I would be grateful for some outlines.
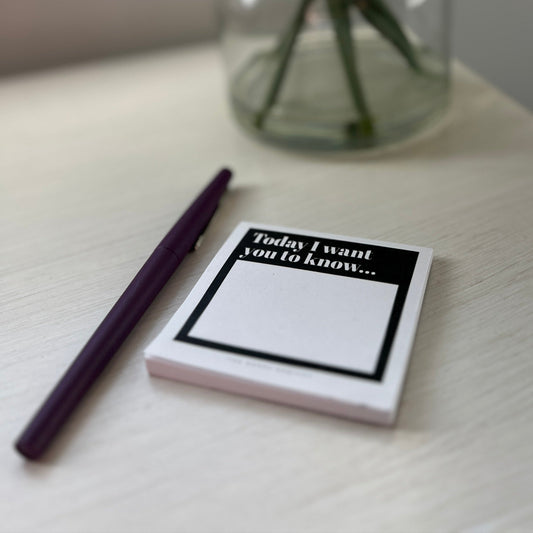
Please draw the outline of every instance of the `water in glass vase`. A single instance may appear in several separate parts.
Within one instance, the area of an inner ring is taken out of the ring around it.
[[[354,101],[342,56],[337,43],[329,31],[302,34],[292,50],[282,77],[279,82],[275,99],[265,107],[279,71],[280,55],[276,48],[257,51],[232,77],[230,90],[233,109],[240,123],[248,130],[271,142],[306,149],[334,149],[363,148],[387,144],[407,137],[439,116],[446,107],[448,91],[447,66],[423,46],[416,46],[417,69],[410,68],[405,58],[377,33],[364,27],[352,34],[356,65],[369,120],[365,120]]]

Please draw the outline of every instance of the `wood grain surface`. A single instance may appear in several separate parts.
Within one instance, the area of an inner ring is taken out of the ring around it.
[[[221,59],[212,47],[194,47],[7,79],[0,82],[0,123],[1,341],[3,350],[0,389],[0,531],[98,532],[437,531],[530,531],[533,527],[533,265],[533,120],[530,114],[457,64],[451,109],[436,128],[398,147],[362,154],[321,154],[289,152],[261,144],[239,130],[228,110]],[[149,377],[141,353],[182,302],[222,242],[241,219],[431,247],[435,256],[397,424],[389,430],[277,405]],[[170,225],[217,169],[226,164],[235,170],[235,179],[200,248],[187,259],[157,299],[43,461],[28,464],[11,448],[15,438]]]

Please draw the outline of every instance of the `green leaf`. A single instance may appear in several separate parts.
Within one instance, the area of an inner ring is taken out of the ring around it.
[[[413,47],[394,14],[382,0],[353,0],[354,4],[358,7],[363,17],[383,35],[399,52],[416,72],[421,73],[422,69],[419,62],[415,48]]]
[[[297,37],[303,26],[306,12],[309,7],[314,0],[302,0],[287,30],[282,37],[277,47],[276,51],[279,55],[279,62],[262,107],[255,118],[255,125],[258,129],[262,129],[266,117],[275,103],[279,94]]]
[[[355,48],[355,43],[351,33],[351,26],[349,14],[348,4],[346,0],[326,0],[335,31],[339,53],[343,64],[351,98],[354,105],[359,115],[359,122],[362,126],[357,131],[363,136],[372,136],[373,132],[373,123],[357,67]]]

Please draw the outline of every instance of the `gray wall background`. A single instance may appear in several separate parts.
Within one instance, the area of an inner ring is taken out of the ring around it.
[[[0,0],[0,75],[9,75],[17,72],[60,65],[64,63],[187,43],[212,38],[215,34],[214,0]],[[453,0],[454,4],[453,17],[453,51],[456,56],[506,93],[533,111],[533,0]]]
[[[454,9],[453,46],[454,54],[466,64],[533,112],[533,0],[455,0]]]

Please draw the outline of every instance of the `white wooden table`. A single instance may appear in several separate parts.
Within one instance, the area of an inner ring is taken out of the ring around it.
[[[533,529],[533,121],[532,116],[462,68],[457,66],[453,104],[446,120],[433,132],[403,146],[377,154],[312,155],[273,149],[241,133],[227,109],[221,64],[215,48],[184,49],[2,80],[0,84],[0,118],[2,367],[0,390],[0,531],[162,531],[206,532],[299,531],[525,531]],[[143,363],[143,348],[170,318],[232,228],[242,219],[433,247],[435,258],[396,428],[384,429],[149,377]],[[42,463],[27,463],[13,451],[12,442],[169,226],[208,179],[224,164],[235,169],[234,183],[197,253],[190,256],[171,280]]]

